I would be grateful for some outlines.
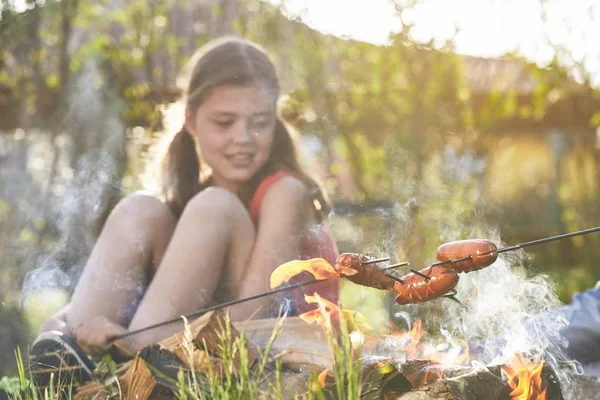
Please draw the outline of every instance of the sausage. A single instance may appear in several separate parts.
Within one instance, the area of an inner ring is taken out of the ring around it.
[[[337,259],[334,268],[341,277],[344,277],[357,284],[383,290],[392,290],[394,286],[395,280],[386,275],[376,264],[369,264],[363,265],[362,263],[370,259],[366,256],[361,254],[349,253],[342,253]]]
[[[483,239],[473,239],[469,240],[462,240],[446,243],[440,246],[437,251],[437,260],[441,262],[461,259],[470,256],[470,259],[452,263],[443,263],[444,267],[451,269],[459,273],[475,271],[485,268],[495,262],[498,256],[497,247],[493,242]]]
[[[395,282],[393,290],[397,295],[395,299],[396,303],[400,304],[423,303],[438,298],[451,291],[457,285],[459,278],[458,274],[454,270],[439,266],[432,266],[419,271],[421,274],[429,276],[431,279],[427,279],[414,273],[410,273],[401,278],[405,283]]]

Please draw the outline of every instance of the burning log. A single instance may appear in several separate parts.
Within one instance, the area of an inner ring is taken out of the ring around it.
[[[516,384],[523,390],[516,391],[514,386],[507,382],[504,371],[508,366],[472,367],[466,367],[444,366],[438,363],[427,360],[409,360],[402,362],[389,358],[372,358],[364,360],[362,399],[430,400],[474,400],[478,399],[495,400],[564,400],[557,379],[551,367],[541,363],[535,365],[539,380],[543,391],[535,393],[529,392],[525,387],[533,383],[536,377],[527,377],[534,379],[527,380],[523,379],[527,374],[521,372],[522,380]]]

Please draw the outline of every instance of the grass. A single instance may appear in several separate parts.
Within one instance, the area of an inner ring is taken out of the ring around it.
[[[28,370],[25,366],[20,348],[15,349],[15,359],[16,359],[18,375],[14,377],[3,377],[0,381],[0,389],[4,391],[9,399],[14,400],[43,400],[66,399],[72,399],[71,390],[65,387],[54,385],[54,379],[51,379],[50,386],[43,388],[39,388],[34,385],[30,375],[28,375]]]
[[[281,364],[275,360],[275,369],[274,380],[266,367],[271,359],[270,354],[273,344],[283,325],[284,318],[279,320],[265,349],[260,351],[256,362],[252,362],[245,334],[243,332],[233,341],[231,322],[226,315],[224,323],[220,327],[217,350],[218,358],[220,362],[216,363],[207,362],[208,370],[204,373],[200,373],[194,366],[193,354],[195,347],[202,348],[206,347],[205,343],[201,346],[195,343],[189,326],[186,321],[185,326],[184,343],[192,370],[191,374],[180,371],[177,384],[177,398],[181,400],[209,399],[226,400],[259,399],[263,398],[276,399],[281,398],[281,382],[280,378]]]
[[[323,387],[322,376],[313,372],[307,378],[306,388],[302,393],[286,394],[282,377],[285,372],[280,359],[271,356],[272,348],[286,318],[280,318],[274,329],[267,345],[259,354],[254,363],[250,355],[247,339],[243,332],[233,340],[231,321],[226,317],[219,331],[216,358],[218,362],[203,366],[202,373],[196,368],[192,354],[196,348],[202,348],[200,343],[196,343],[189,326],[185,320],[184,344],[192,371],[180,371],[176,381],[172,381],[176,398],[180,400],[247,400],[296,398],[309,400],[324,399],[355,400],[360,399],[361,379],[361,370],[359,350],[353,347],[347,322],[341,312],[339,321],[332,321],[327,313],[325,320],[325,327],[330,348],[334,358],[333,369],[327,373],[331,379],[327,379],[328,385]],[[18,375],[13,377],[5,377],[0,380],[0,388],[6,392],[10,400],[47,400],[70,399],[73,392],[70,386],[51,385],[44,388],[35,387],[19,348],[14,353],[17,361]],[[105,385],[104,397],[94,398],[119,399],[125,398],[115,376],[115,366],[109,358],[105,358],[99,365],[97,372],[98,379]],[[325,309],[321,306],[321,312],[326,313]]]
[[[342,312],[331,314],[326,311],[324,303],[320,301],[319,295],[316,295],[319,309],[323,318],[323,325],[327,334],[327,338],[333,359],[333,364],[331,374],[333,381],[331,384],[324,384],[323,379],[316,380],[314,374],[309,381],[309,390],[304,398],[309,400],[316,399],[332,398],[340,400],[358,400],[361,396],[361,384],[362,370],[360,354],[360,345],[356,344],[352,341],[351,333],[349,327],[353,324],[347,318],[346,313]]]

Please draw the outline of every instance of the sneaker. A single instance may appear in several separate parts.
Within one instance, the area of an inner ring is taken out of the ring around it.
[[[49,386],[52,373],[55,381],[68,385],[72,384],[76,386],[84,383],[93,379],[96,365],[85,353],[74,338],[59,331],[49,331],[39,335],[32,345],[30,352],[30,363],[33,380],[37,386]]]

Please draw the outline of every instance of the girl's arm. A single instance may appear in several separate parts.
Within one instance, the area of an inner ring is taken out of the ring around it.
[[[235,296],[239,298],[249,296],[270,290],[269,286],[270,276],[274,269],[283,263],[297,258],[299,254],[300,244],[303,238],[309,233],[308,228],[313,221],[313,210],[311,198],[308,187],[295,177],[285,176],[272,185],[267,192],[262,202],[259,217],[259,226],[255,241],[244,276],[239,282],[235,282],[238,286]],[[274,299],[267,297],[249,302],[232,307],[231,312],[232,319],[241,320],[265,315]]]

